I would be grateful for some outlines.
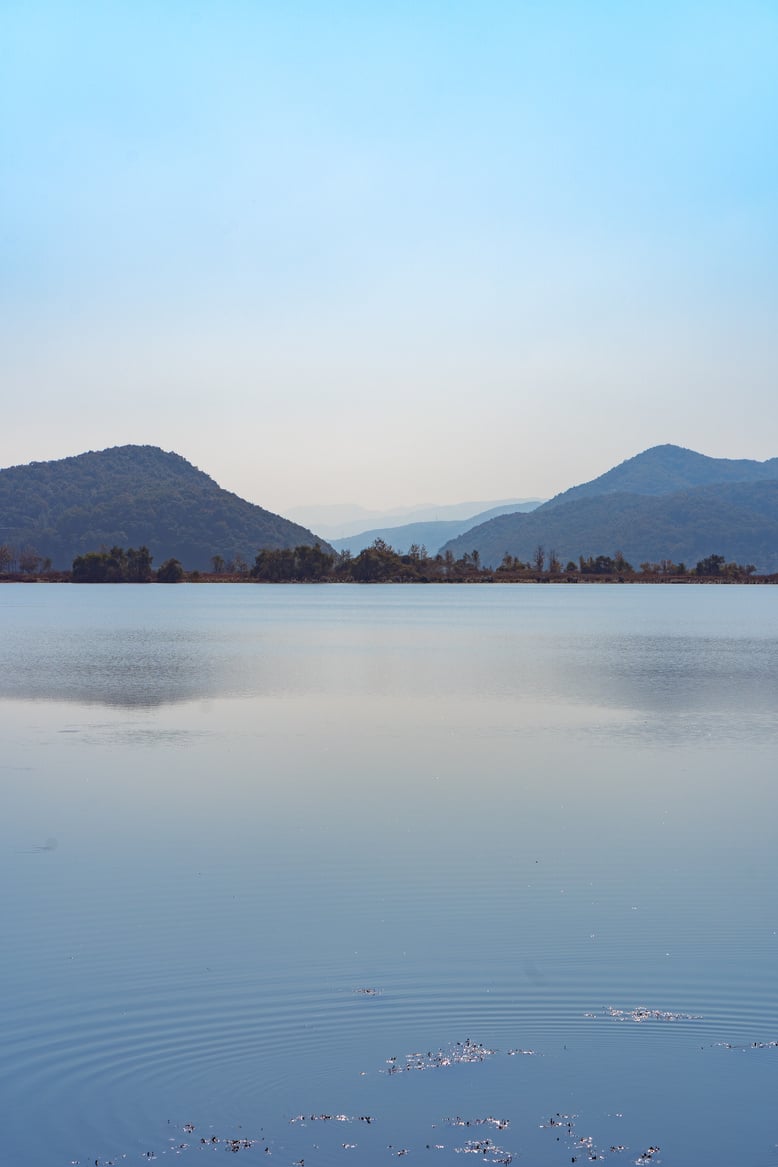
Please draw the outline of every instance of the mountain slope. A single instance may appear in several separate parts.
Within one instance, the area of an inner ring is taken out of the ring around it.
[[[20,548],[33,547],[39,555],[50,558],[56,568],[69,568],[75,556],[104,546],[148,546],[157,566],[170,556],[179,559],[187,569],[209,569],[211,557],[218,554],[228,561],[239,557],[252,564],[258,548],[278,548],[319,541],[310,531],[220,488],[215,481],[177,454],[149,446],[127,445],[59,460],[0,469],[0,541]]]
[[[505,504],[493,507],[472,517],[458,520],[417,522],[377,528],[342,538],[331,540],[332,545],[337,551],[348,550],[354,555],[373,544],[379,538],[402,554],[406,553],[412,544],[424,546],[433,557],[445,542],[497,515],[516,512],[526,512],[536,509],[536,502],[526,502],[522,504]]]
[[[584,556],[622,552],[633,565],[667,558],[690,565],[713,553],[741,563],[754,563],[760,572],[778,572],[778,480],[759,482],[740,482],[708,485],[661,495],[618,492],[574,499],[539,508],[530,514],[502,516],[473,529],[444,547],[457,557],[477,549],[484,565],[498,566],[506,552],[528,562],[539,545],[556,553],[563,563]]]
[[[289,513],[295,520],[309,525],[324,536],[335,547],[335,541],[414,524],[461,521],[468,521],[471,526],[491,515],[514,510],[532,509],[543,501],[534,497],[488,501],[468,501],[452,504],[434,504],[379,511],[366,509],[352,504],[311,505],[292,508]]]
[[[737,482],[751,482],[778,479],[778,457],[762,462],[746,459],[730,459],[712,458],[676,445],[666,444],[650,448],[618,465],[591,481],[566,490],[544,504],[545,509],[580,499],[618,492],[624,492],[642,495],[662,495],[699,486]]]

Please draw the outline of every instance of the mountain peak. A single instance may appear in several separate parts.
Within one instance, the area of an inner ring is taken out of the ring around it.
[[[622,462],[591,481],[572,487],[549,500],[541,510],[545,510],[581,498],[616,492],[625,492],[643,495],[661,495],[692,487],[716,483],[761,481],[778,476],[778,458],[763,462],[747,459],[732,459],[714,458],[680,446],[668,443],[649,448]]]
[[[482,563],[496,567],[506,552],[528,562],[539,544],[553,550],[565,561],[583,555],[613,554],[618,549],[633,563],[666,559],[693,563],[713,552],[744,563],[752,562],[764,571],[778,570],[778,457],[761,462],[747,459],[716,459],[670,443],[650,448],[616,466],[590,482],[569,489],[529,514],[505,515],[488,521],[445,545],[455,556],[478,549]]]
[[[257,506],[224,489],[179,454],[153,446],[128,444],[60,459],[0,470],[0,507],[3,541],[18,548],[30,547],[58,567],[69,567],[74,557],[104,546],[148,546],[156,562],[177,557],[188,569],[208,570],[212,556],[252,563],[258,550],[322,542],[308,529]]]

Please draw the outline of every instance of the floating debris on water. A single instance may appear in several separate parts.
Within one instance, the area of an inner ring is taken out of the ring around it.
[[[714,1046],[734,1050],[744,1051],[758,1049],[773,1049],[778,1048],[778,1040],[770,1040],[768,1041],[755,1041],[745,1044],[739,1044],[721,1041],[714,1043]]]
[[[482,1140],[469,1140],[461,1147],[454,1147],[455,1153],[474,1154],[481,1156],[481,1161],[507,1165],[512,1163],[513,1155],[501,1148],[490,1139],[486,1138]]]
[[[213,1136],[202,1136],[191,1144],[187,1142],[179,1142],[172,1137],[169,1141],[169,1146],[158,1153],[153,1150],[142,1151],[138,1157],[143,1162],[154,1161],[168,1154],[178,1155],[191,1151],[199,1151],[220,1149],[234,1154],[261,1146],[267,1155],[272,1154],[270,1144],[265,1140],[255,1138],[211,1135]],[[128,1162],[128,1154],[123,1154],[117,1158],[103,1159],[88,1159],[84,1167],[118,1167],[119,1161]],[[188,1133],[193,1133],[195,1129],[194,1124],[186,1123],[180,1128]],[[81,1161],[73,1158],[70,1162],[70,1167],[81,1167]]]
[[[373,987],[358,987],[353,990],[356,995],[369,997],[373,997],[381,995],[381,990]]]
[[[170,1138],[170,1146],[161,1155],[203,1151],[237,1153],[250,1152],[248,1162],[265,1162],[275,1151],[283,1156],[281,1162],[296,1167],[316,1167],[324,1153],[327,1162],[333,1162],[333,1155],[361,1149],[361,1156],[351,1156],[350,1162],[361,1161],[371,1151],[369,1142],[342,1141],[330,1144],[284,1145],[268,1138],[261,1127],[259,1137],[205,1134],[189,1143]],[[505,1148],[491,1134],[506,1131],[511,1127],[511,1119],[491,1115],[466,1117],[457,1115],[440,1119],[438,1125],[467,1130],[469,1136],[463,1143],[440,1142],[421,1144],[382,1144],[393,1157],[403,1157],[425,1151],[478,1156],[479,1162],[497,1167],[510,1167],[519,1157],[521,1148]],[[541,1120],[538,1128],[549,1132],[565,1158],[561,1161],[580,1165],[609,1159],[615,1155],[622,1155],[630,1149],[622,1142],[602,1140],[600,1145],[590,1133],[581,1134],[577,1128],[578,1114],[555,1111]],[[371,1115],[350,1116],[344,1113],[322,1112],[296,1115],[288,1120],[290,1124],[327,1123],[363,1123],[368,1125],[377,1120]],[[660,1146],[653,1143],[646,1145],[634,1161],[636,1167],[658,1167]],[[119,1167],[120,1161],[127,1162],[129,1156],[123,1155],[116,1159],[88,1160],[84,1167]],[[178,1129],[190,1134],[196,1129],[193,1123],[185,1123]],[[158,1158],[152,1150],[139,1155],[142,1161]],[[485,1049],[471,1042],[463,1048]],[[622,1118],[621,1114],[610,1114],[607,1119]],[[71,1167],[79,1167],[79,1160],[71,1160]],[[489,1135],[482,1129],[486,1127],[493,1128]]]
[[[214,1133],[214,1125],[168,1122],[175,1132],[167,1147],[159,1151],[159,1157],[189,1153],[248,1153],[247,1162],[265,1162],[274,1154],[291,1167],[315,1167],[336,1161],[336,1157],[359,1149],[360,1155],[348,1157],[350,1162],[371,1161],[371,1152],[382,1151],[396,1157],[436,1152],[435,1160],[449,1162],[451,1154],[479,1156],[477,1161],[497,1167],[510,1167],[521,1153],[531,1153],[511,1119],[494,1113],[468,1114],[451,1113],[430,1123],[430,1142],[386,1144],[381,1115],[339,1112],[332,1110],[284,1115],[288,1133],[286,1138],[270,1138],[263,1127],[250,1133],[237,1126],[238,1133]],[[523,1133],[543,1144],[551,1135],[552,1145],[566,1162],[580,1165],[624,1155],[630,1149],[606,1129],[599,1137],[579,1130],[577,1113],[549,1112],[532,1131],[533,1123]],[[378,1072],[391,1075],[411,1070],[426,1070],[482,1062],[501,1052],[485,1044],[468,1038],[439,1049],[408,1053],[402,1060],[393,1055]],[[628,1011],[609,1007],[594,1016],[638,1022],[697,1019],[689,1015],[639,1007]],[[630,1158],[639,1167],[659,1167],[659,1144],[644,1142],[645,1130],[634,1141]],[[118,1167],[119,1161],[129,1162],[127,1154],[112,1160],[87,1160],[84,1167]],[[778,1040],[737,1047],[721,1042],[727,1048],[776,1048]],[[502,1052],[504,1056],[535,1055],[535,1049],[513,1048]],[[315,1130],[311,1128],[336,1124],[351,1125],[352,1130]],[[149,1150],[137,1156],[143,1162],[157,1158],[156,1151]],[[496,1141],[498,1135],[518,1144],[507,1148]],[[378,1129],[360,1131],[362,1139],[355,1141],[357,1124]],[[624,1118],[621,1113],[607,1114],[607,1121]],[[451,1128],[449,1138],[444,1137],[441,1127]],[[635,1145],[645,1147],[635,1159]],[[435,1133],[440,1142],[432,1142],[431,1133]],[[191,1142],[181,1140],[182,1134],[191,1137]],[[78,1167],[78,1160],[71,1160],[71,1167]],[[298,1128],[292,1136],[289,1126]]]
[[[548,1127],[567,1127],[569,1132],[572,1134],[576,1115],[570,1115],[557,1112],[555,1116],[552,1116],[547,1120],[539,1125],[541,1129]]]
[[[241,1150],[247,1150],[254,1146],[255,1140],[244,1138],[239,1139],[233,1138],[225,1140],[225,1149],[233,1153],[236,1153]]]
[[[675,1022],[682,1021],[702,1020],[702,1016],[685,1013],[667,1011],[647,1008],[642,1006],[627,1010],[622,1010],[608,1005],[601,1012],[587,1012],[583,1016],[590,1019],[597,1019],[605,1016],[620,1021],[632,1021],[638,1023],[649,1021]]]
[[[636,1159],[636,1164],[641,1165],[653,1162],[654,1156],[658,1154],[660,1150],[660,1146],[651,1146]]]
[[[459,1041],[446,1048],[435,1051],[415,1052],[406,1055],[403,1064],[394,1056],[386,1060],[388,1068],[384,1073],[393,1074],[411,1070],[424,1070],[446,1067],[457,1064],[481,1062],[494,1055],[497,1051],[477,1042],[473,1042],[468,1038],[464,1043]]]
[[[338,1114],[320,1113],[322,1114],[300,1115],[295,1116],[288,1121],[292,1124],[311,1122],[326,1122],[330,1121],[341,1122],[350,1122],[355,1120],[344,1114]],[[360,1121],[372,1122],[372,1118],[368,1116],[360,1116]]]
[[[455,1118],[446,1118],[442,1121],[448,1125],[466,1127],[485,1125],[491,1125],[501,1131],[507,1129],[510,1124],[510,1120],[504,1119],[498,1119],[491,1116],[481,1118],[465,1119],[458,1116]]]
[[[556,1131],[556,1139],[564,1138],[568,1143],[570,1151],[570,1162],[574,1164],[604,1160],[610,1155],[625,1153],[628,1149],[624,1143],[611,1143],[606,1150],[600,1149],[591,1135],[579,1136],[574,1126],[577,1116],[558,1112],[540,1124],[541,1129],[548,1129]],[[661,1161],[655,1158],[661,1149],[658,1145],[650,1145],[634,1162],[641,1167]],[[623,1118],[621,1113],[611,1117]]]

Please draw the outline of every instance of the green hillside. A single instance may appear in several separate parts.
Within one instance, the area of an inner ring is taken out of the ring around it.
[[[772,481],[716,484],[662,495],[613,493],[575,499],[539,508],[531,513],[501,516],[471,530],[444,546],[457,557],[477,549],[485,566],[498,566],[506,552],[524,561],[531,560],[539,544],[565,562],[583,556],[612,555],[619,549],[632,565],[669,559],[691,565],[713,553],[721,554],[729,561],[754,564],[759,572],[778,572],[778,480]]]
[[[272,549],[321,542],[310,531],[220,488],[215,481],[177,454],[149,446],[127,445],[53,461],[0,469],[0,542],[16,549],[33,548],[39,556],[50,559],[55,568],[69,568],[75,556],[106,546],[148,546],[156,566],[174,556],[188,569],[207,570],[214,554],[229,562],[239,558],[251,565],[259,548]]]
[[[733,459],[713,458],[670,443],[650,448],[612,468],[592,481],[571,488],[556,496],[543,505],[547,509],[565,503],[616,492],[650,495],[662,495],[706,485],[740,482],[753,482],[778,479],[778,457],[763,462],[747,459]]]

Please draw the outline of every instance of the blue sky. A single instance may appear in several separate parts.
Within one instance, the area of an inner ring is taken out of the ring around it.
[[[719,457],[777,456],[778,162],[778,7],[774,3],[440,2],[331,2],[3,0],[0,17],[0,372],[3,388],[0,466],[135,442],[175,449],[231,489],[270,508],[349,500],[373,507],[548,494],[589,478],[648,446],[669,440]]]

